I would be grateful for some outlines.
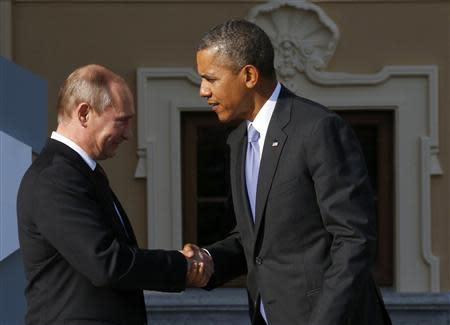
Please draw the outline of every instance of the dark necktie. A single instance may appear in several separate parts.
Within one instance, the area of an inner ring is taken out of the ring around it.
[[[109,191],[111,192],[111,197],[113,201],[114,208],[116,213],[116,217],[118,217],[121,225],[122,225],[125,233],[128,238],[131,238],[129,234],[128,233],[124,220],[119,211],[117,207],[117,205],[115,201],[115,196],[112,190],[109,185],[109,181],[107,176],[104,170],[99,163],[97,163],[94,172],[107,186]]]
[[[100,179],[109,185],[109,181],[106,174],[104,170],[99,163],[96,163],[96,168],[95,166],[94,172]]]

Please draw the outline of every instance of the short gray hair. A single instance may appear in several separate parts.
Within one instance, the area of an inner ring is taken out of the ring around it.
[[[106,68],[99,65],[87,65],[77,69],[69,75],[62,85],[59,91],[57,107],[58,123],[60,123],[65,116],[69,116],[74,108],[79,104],[83,102],[89,103],[98,113],[102,112],[109,106],[113,104],[113,101],[110,89],[110,85],[112,81],[117,81],[125,83],[122,78]]]

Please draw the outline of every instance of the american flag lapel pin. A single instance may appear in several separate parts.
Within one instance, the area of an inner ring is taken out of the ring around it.
[[[275,139],[272,144],[272,147],[277,147],[278,145],[278,141]]]

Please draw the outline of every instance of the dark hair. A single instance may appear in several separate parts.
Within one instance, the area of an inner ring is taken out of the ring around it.
[[[224,55],[229,58],[232,63],[232,69],[237,71],[245,65],[250,64],[256,67],[261,74],[266,78],[275,79],[274,58],[274,48],[268,36],[260,27],[255,24],[245,20],[229,20],[210,29],[206,35],[201,39],[197,49],[199,51],[213,47],[217,47],[219,54]]]

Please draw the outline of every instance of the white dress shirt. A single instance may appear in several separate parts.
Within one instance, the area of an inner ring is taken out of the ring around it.
[[[247,121],[247,131],[250,125],[254,125],[252,126],[258,131],[260,136],[258,142],[260,150],[260,159],[261,161],[264,145],[264,143],[271,118],[275,108],[276,103],[278,99],[281,88],[281,84],[277,83],[276,87],[268,100],[263,105],[253,121]]]

